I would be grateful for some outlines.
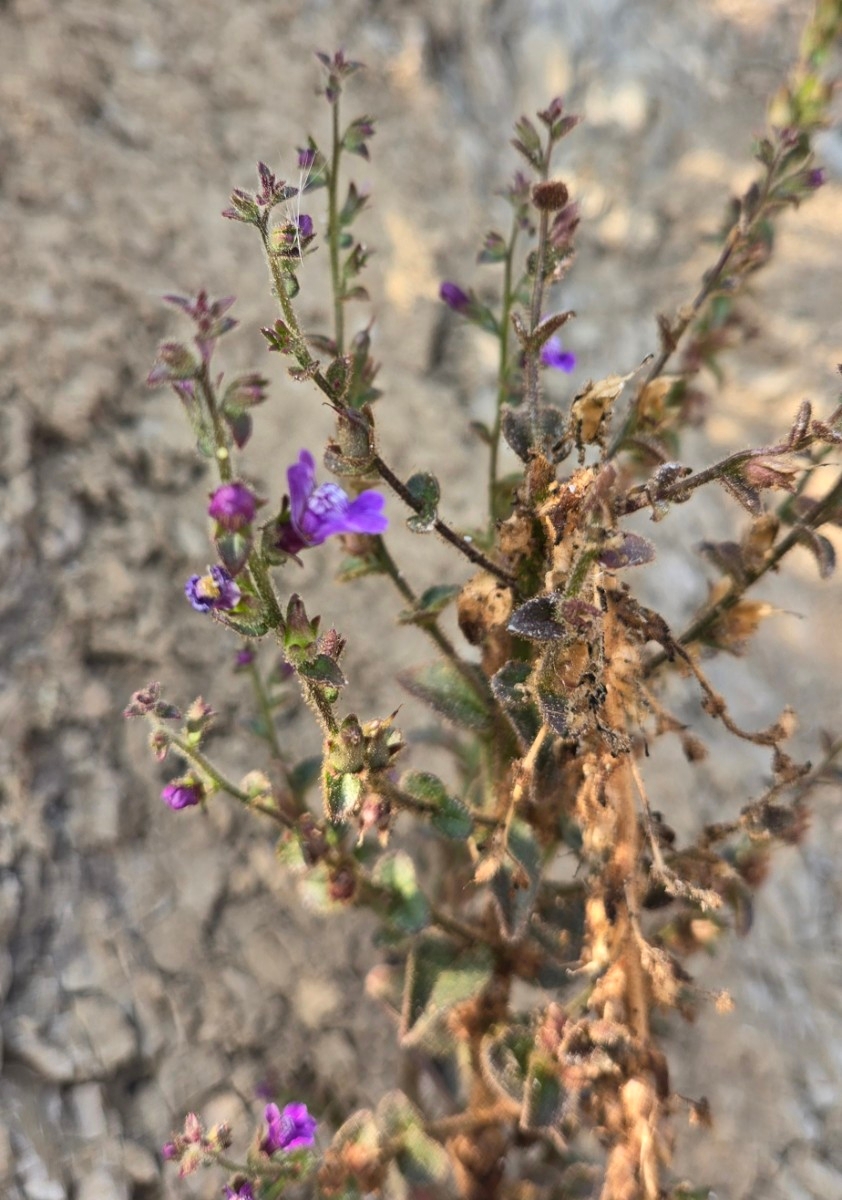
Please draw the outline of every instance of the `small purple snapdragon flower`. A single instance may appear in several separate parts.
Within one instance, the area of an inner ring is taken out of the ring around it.
[[[387,528],[388,520],[383,512],[384,498],[380,492],[370,489],[363,492],[352,500],[338,484],[330,482],[315,486],[315,460],[308,450],[301,450],[297,463],[289,467],[287,472],[290,504],[290,521],[282,528],[277,547],[287,554],[295,554],[302,549],[319,545],[331,536],[347,533],[380,534]]]
[[[204,613],[211,611],[229,611],[235,608],[241,598],[240,590],[227,570],[223,566],[213,565],[204,576],[192,575],[185,585],[185,595],[195,610]]]
[[[257,502],[255,495],[245,485],[238,483],[226,483],[217,488],[212,495],[208,508],[208,513],[223,529],[234,533],[251,524],[256,514]]]
[[[201,783],[193,777],[186,777],[174,780],[164,787],[161,793],[161,798],[174,812],[197,805],[204,799],[204,789]]]
[[[471,306],[471,300],[467,293],[452,281],[446,281],[441,284],[439,291],[440,299],[453,311],[459,314],[465,314]]]
[[[271,1103],[266,1106],[264,1115],[267,1123],[267,1131],[260,1143],[260,1148],[264,1153],[271,1155],[278,1151],[288,1151],[308,1147],[313,1145],[317,1122],[309,1113],[305,1104],[297,1103],[289,1104],[281,1111],[276,1104]]]
[[[542,348],[540,354],[542,365],[568,373],[572,372],[576,365],[576,358],[575,354],[563,350],[561,339],[555,336],[549,338]]]

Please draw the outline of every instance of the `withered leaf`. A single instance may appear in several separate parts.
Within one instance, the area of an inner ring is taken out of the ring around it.
[[[716,480],[753,516],[759,516],[763,511],[759,493],[742,480],[730,475],[720,475]]]
[[[599,557],[600,563],[609,570],[618,570],[626,567],[642,565],[652,561],[655,557],[655,549],[652,543],[645,538],[633,532],[623,532],[615,539],[617,544],[610,544],[603,549]]]
[[[833,545],[828,538],[806,527],[802,527],[797,530],[798,541],[811,552],[816,560],[821,578],[826,580],[833,574],[836,564],[836,554]]]

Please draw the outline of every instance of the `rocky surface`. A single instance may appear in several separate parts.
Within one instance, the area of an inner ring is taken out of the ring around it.
[[[215,1193],[209,1178],[181,1186],[162,1170],[157,1150],[188,1108],[245,1123],[268,1081],[334,1119],[384,1090],[396,1063],[390,1039],[362,997],[362,976],[375,957],[366,920],[326,924],[296,906],[273,858],[269,833],[221,801],[205,816],[164,811],[141,731],[118,717],[130,691],[156,677],[180,702],[202,692],[220,712],[220,734],[235,733],[242,683],[218,665],[219,638],[182,600],[180,580],[207,561],[202,499],[208,488],[174,399],[142,384],[159,339],[177,328],[158,301],[164,291],[236,293],[243,327],[226,348],[228,371],[267,364],[258,328],[274,316],[258,254],[246,230],[218,218],[232,185],[250,186],[256,159],[289,165],[305,130],[323,131],[312,49],[343,46],[370,65],[348,108],[381,116],[372,166],[360,162],[355,176],[376,191],[366,230],[378,253],[371,279],[384,390],[380,436],[398,470],[436,469],[454,522],[469,522],[482,503],[467,422],[489,409],[487,347],[447,324],[434,296],[442,276],[472,282],[477,238],[501,213],[493,193],[515,164],[507,144],[511,119],[563,91],[589,123],[570,140],[563,171],[587,218],[565,300],[581,314],[569,337],[581,360],[576,380],[633,367],[654,344],[653,313],[692,295],[730,188],[748,178],[748,148],[808,6],[803,0],[714,0],[680,7],[662,0],[444,2],[224,0],[8,0],[0,6],[0,369],[3,585],[0,594],[0,988],[4,1053],[0,1095],[0,1191],[11,1200],[124,1200]],[[842,997],[838,926],[842,900],[838,795],[820,794],[806,845],[779,856],[773,880],[758,897],[755,931],[701,970],[706,984],[732,990],[737,1012],[669,1031],[680,1091],[709,1094],[718,1120],[712,1135],[680,1136],[679,1167],[733,1200],[836,1200],[842,1193]],[[839,348],[840,136],[828,133],[823,150],[835,181],[784,226],[778,258],[755,288],[760,333],[713,404],[709,433],[717,450],[774,432],[805,394],[830,407]],[[798,749],[815,752],[815,729],[838,718],[838,583],[820,584],[806,555],[763,593],[788,613],[768,623],[749,662],[722,662],[716,676],[745,722],[763,722],[792,701],[805,718]],[[378,588],[365,581],[341,596],[340,627],[352,635],[348,669],[360,709],[389,712],[395,692],[380,685],[381,666],[420,658],[422,643],[389,641],[390,611],[372,619]],[[276,373],[274,403],[260,410],[254,472],[274,498],[300,445],[317,446],[330,421],[318,402]],[[661,553],[656,585],[669,615],[681,620],[704,595],[704,573],[690,547],[733,523],[734,511],[717,499],[690,505]],[[658,797],[683,828],[744,803],[762,781],[763,762],[723,744],[704,767],[687,797]],[[312,555],[298,582],[331,615],[338,601],[324,586],[335,554]],[[460,578],[460,565],[434,544],[424,580]],[[234,773],[250,765],[251,743],[240,735],[226,749]],[[307,324],[326,319],[322,286],[304,297]],[[292,716],[286,736],[313,739],[306,717]],[[656,792],[671,780],[669,758],[657,761]]]

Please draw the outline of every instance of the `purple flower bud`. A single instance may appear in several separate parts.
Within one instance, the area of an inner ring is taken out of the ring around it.
[[[167,342],[159,346],[155,364],[147,377],[147,386],[154,387],[167,382],[179,381],[193,378],[198,370],[198,363],[187,347],[180,343],[174,342]]]
[[[194,575],[190,577],[185,586],[185,595],[196,611],[204,613],[218,610],[227,611],[235,608],[241,597],[241,593],[226,568],[216,565],[210,568],[205,576]]]
[[[306,239],[312,237],[314,233],[314,224],[312,218],[307,214],[300,214],[297,220],[298,231],[301,238]]]
[[[466,313],[471,305],[470,297],[456,284],[450,281],[446,281],[441,284],[439,292],[440,298],[445,304],[455,312],[462,314]]]
[[[235,301],[235,297],[226,297],[216,300],[209,300],[207,293],[203,288],[194,299],[170,294],[164,296],[164,301],[182,309],[194,322],[197,330],[195,340],[205,363],[210,360],[216,340],[234,328],[238,323],[234,318],[224,315]]]
[[[166,1161],[174,1160],[179,1157],[179,1149],[172,1141],[163,1145],[161,1152],[162,1158]]]
[[[226,1200],[254,1200],[254,1194],[251,1183],[247,1180],[240,1183],[234,1187],[230,1186],[226,1186],[224,1195]]]
[[[572,372],[576,364],[576,356],[571,352],[565,352],[562,347],[562,343],[560,338],[553,336],[543,346],[540,353],[540,360],[545,366],[560,370],[566,373]]]
[[[230,483],[222,485],[212,494],[207,513],[225,530],[235,532],[250,524],[254,519],[257,507],[256,497],[247,487],[239,483]]]
[[[184,777],[172,781],[164,787],[161,793],[161,798],[172,810],[177,811],[200,804],[204,797],[204,789],[199,781],[192,777]],[[188,1137],[188,1141],[197,1139]]]
[[[260,1143],[260,1148],[264,1153],[271,1155],[278,1151],[287,1151],[312,1146],[317,1123],[308,1111],[306,1105],[298,1103],[288,1104],[281,1112],[276,1104],[272,1103],[266,1106],[264,1115],[268,1126],[267,1131]]]
[[[810,188],[815,190],[823,186],[827,180],[827,172],[822,168],[812,168],[807,175],[807,183]]]
[[[388,521],[383,511],[384,497],[377,490],[366,490],[352,500],[338,484],[331,482],[315,486],[315,461],[308,451],[302,449],[297,463],[287,470],[290,504],[290,522],[282,530],[277,547],[286,553],[293,554],[306,547],[319,545],[331,536],[347,533],[379,534],[385,531]]]
[[[255,659],[254,651],[247,647],[245,647],[237,651],[235,658],[235,669],[240,670],[245,669],[251,666]]]
[[[298,149],[298,168],[304,171],[308,171],[313,165],[316,159],[316,150],[310,147]]]

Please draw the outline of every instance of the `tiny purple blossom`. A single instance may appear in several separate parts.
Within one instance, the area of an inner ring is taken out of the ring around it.
[[[540,359],[545,366],[560,370],[566,373],[572,372],[576,364],[576,356],[571,352],[565,352],[562,347],[561,339],[555,336],[548,339],[541,350]]]
[[[467,293],[456,284],[450,281],[446,281],[441,284],[439,292],[440,298],[445,304],[455,312],[463,314],[470,308],[471,303],[470,298]]]
[[[807,174],[807,183],[810,188],[815,190],[823,186],[826,182],[827,178],[827,172],[821,167],[810,169]]]
[[[213,565],[205,576],[193,575],[185,585],[185,595],[196,611],[204,613],[217,610],[227,611],[235,608],[241,597],[240,590],[227,570],[223,566]]]
[[[250,1181],[243,1181],[235,1188],[226,1185],[225,1192],[225,1200],[254,1200],[254,1193]]]
[[[177,811],[199,804],[204,797],[204,789],[199,781],[184,779],[176,779],[164,787],[161,793],[161,798],[172,810]],[[169,1143],[163,1149],[164,1157],[173,1157],[178,1149]],[[167,1150],[172,1146],[172,1153],[168,1154]]]
[[[313,147],[298,148],[298,168],[307,172],[313,165],[316,159],[316,151]]]
[[[377,490],[366,490],[352,500],[338,484],[331,482],[315,486],[315,460],[307,450],[301,450],[297,463],[289,467],[287,472],[290,502],[290,523],[283,529],[278,545],[281,550],[293,554],[306,547],[320,545],[328,537],[346,533],[379,534],[386,530],[388,522],[383,510],[384,498]]]
[[[244,485],[236,482],[224,484],[215,490],[211,497],[207,513],[225,530],[235,532],[250,524],[254,519],[257,507],[256,496]]]
[[[249,667],[255,662],[255,655],[253,650],[247,647],[244,647],[236,652],[235,659],[235,669],[244,669]]]
[[[314,233],[314,224],[312,218],[307,214],[301,213],[297,220],[298,231],[301,238],[306,239],[312,237]]]
[[[317,1123],[309,1113],[305,1104],[295,1103],[287,1105],[281,1112],[276,1104],[271,1103],[266,1106],[264,1115],[268,1128],[260,1144],[261,1150],[270,1156],[278,1151],[287,1151],[312,1146]]]

